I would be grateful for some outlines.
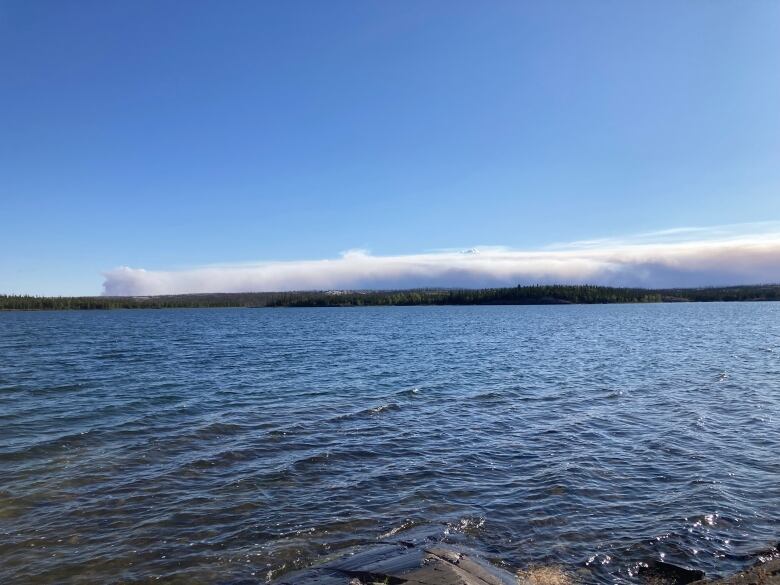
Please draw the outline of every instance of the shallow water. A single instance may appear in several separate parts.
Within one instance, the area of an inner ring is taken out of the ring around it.
[[[0,583],[180,582],[219,583],[263,581],[349,547],[421,524],[444,523],[450,539],[476,547],[498,564],[559,563],[578,571],[584,581],[631,580],[637,561],[660,557],[715,573],[727,573],[748,563],[751,553],[780,539],[780,306],[776,303],[656,305],[356,308],[352,309],[252,309],[18,313],[0,314]]]

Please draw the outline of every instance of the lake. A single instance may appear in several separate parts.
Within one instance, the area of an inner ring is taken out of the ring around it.
[[[223,309],[0,313],[0,583],[94,583],[99,582],[260,583],[353,546],[425,524],[442,526],[449,541],[468,544],[505,567],[555,563],[572,568],[584,582],[633,581],[637,562],[658,558],[715,573],[728,573],[749,563],[750,555],[780,539],[780,303],[716,303],[581,306],[403,307],[335,309]]]

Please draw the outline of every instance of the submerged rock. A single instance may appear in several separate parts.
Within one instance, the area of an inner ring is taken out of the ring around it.
[[[272,582],[272,585],[537,585],[568,585],[578,581],[561,569],[546,568],[523,571],[516,575],[489,563],[475,551],[466,547],[443,543],[441,529],[429,526],[419,526],[387,540],[357,547],[349,553],[310,568],[287,574]],[[658,560],[649,561],[639,568],[638,578],[649,585],[780,585],[780,558],[775,557],[780,550],[776,548],[770,557],[763,553],[756,558],[769,560],[730,577],[706,580],[703,571],[686,568]]]
[[[396,585],[406,583],[413,585],[517,585],[517,578],[512,574],[490,564],[468,549],[426,540],[419,542],[412,542],[404,540],[364,546],[353,553],[315,567],[286,575],[273,583],[277,585],[359,585],[379,584]]]
[[[658,585],[686,585],[703,579],[705,575],[703,571],[688,569],[669,563],[661,561],[654,560],[646,563],[638,569],[638,575],[643,581]]]
[[[698,582],[694,585],[780,585],[780,558],[775,558],[764,563],[758,564],[746,570],[725,578]]]

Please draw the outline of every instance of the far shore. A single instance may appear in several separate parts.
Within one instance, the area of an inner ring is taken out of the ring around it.
[[[780,284],[718,287],[653,289],[608,287],[588,285],[522,285],[514,287],[474,289],[441,289],[434,288],[395,290],[343,290],[275,292],[216,293],[144,296],[92,296],[70,297],[66,296],[0,295],[0,311],[144,309],[183,308],[208,308],[321,307],[469,305],[528,305],[713,302],[780,301]]]

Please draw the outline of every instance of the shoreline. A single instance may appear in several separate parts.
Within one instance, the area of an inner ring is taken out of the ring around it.
[[[0,311],[96,310],[131,309],[199,308],[363,307],[368,306],[470,306],[608,304],[639,304],[709,302],[755,302],[780,301],[780,284],[697,288],[671,288],[661,289],[625,288],[583,285],[539,285],[475,289],[340,290],[318,291],[219,293],[143,296],[104,296],[60,297],[24,295],[0,295]]]
[[[534,565],[513,571],[493,564],[481,553],[467,546],[444,543],[440,535],[425,529],[421,532],[413,529],[408,533],[401,533],[390,539],[356,547],[331,559],[307,568],[286,573],[271,581],[271,585],[419,585],[575,585],[582,581],[580,572],[556,565],[542,566]],[[780,543],[773,548],[756,552],[752,564],[741,570],[724,577],[716,576],[709,577],[701,570],[689,568],[653,559],[640,562],[635,573],[630,575],[640,583],[652,585],[780,585]]]
[[[220,305],[216,306],[148,306],[126,307],[74,308],[8,308],[0,307],[0,313],[12,313],[87,312],[142,311],[179,310],[212,310],[217,309],[232,310],[250,310],[267,309],[271,310],[296,309],[347,309],[380,308],[427,307],[500,307],[514,306],[521,307],[585,306],[624,305],[664,305],[687,304],[740,304],[780,302],[780,299],[748,299],[744,300],[680,301],[630,302],[610,303],[606,302],[594,303],[484,303],[462,304],[396,304],[374,305],[311,305],[241,306]]]

